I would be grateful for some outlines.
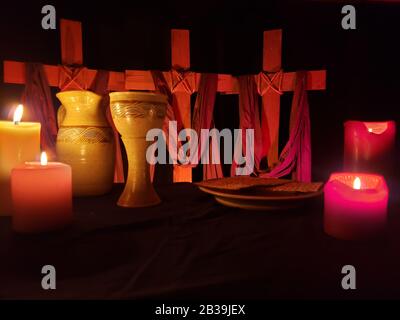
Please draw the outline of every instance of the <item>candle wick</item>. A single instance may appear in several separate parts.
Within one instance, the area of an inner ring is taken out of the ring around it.
[[[14,125],[19,125],[20,121],[14,121]]]

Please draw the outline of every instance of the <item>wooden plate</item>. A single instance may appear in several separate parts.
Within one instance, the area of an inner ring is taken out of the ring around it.
[[[249,188],[245,190],[239,191],[224,190],[209,188],[210,187],[199,186],[199,189],[206,193],[213,195],[216,201],[226,206],[243,209],[256,210],[281,210],[295,208],[304,205],[309,201],[319,196],[323,193],[322,189],[316,192],[305,193],[293,192],[274,192],[267,189],[269,188],[261,187]]]

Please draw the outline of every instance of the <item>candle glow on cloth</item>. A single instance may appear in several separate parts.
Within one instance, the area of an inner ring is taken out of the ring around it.
[[[57,162],[47,162],[47,158],[46,153],[42,153],[41,162],[27,162],[12,169],[11,176],[11,189],[13,208],[12,224],[15,231],[22,233],[35,233],[56,230],[66,226],[72,222],[72,183],[71,166]]]
[[[333,173],[324,188],[324,228],[326,233],[334,237],[342,239],[360,239],[377,234],[385,228],[387,217],[388,189],[385,181],[383,177],[379,175],[360,173]]]
[[[14,113],[13,121],[0,121],[0,216],[5,215],[11,215],[12,208],[11,203],[10,178],[11,169],[15,166],[24,162],[34,160],[40,151],[40,131],[41,127],[40,123],[30,122],[21,122],[23,111],[23,106],[19,105]]]
[[[393,157],[392,152],[394,148],[396,127],[395,121],[379,122],[346,121],[344,125],[345,129],[344,154],[344,170],[349,171],[379,172],[384,171],[383,168],[391,159]]]

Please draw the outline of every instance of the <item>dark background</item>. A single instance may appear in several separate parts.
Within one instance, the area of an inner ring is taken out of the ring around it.
[[[168,70],[170,66],[170,28],[187,28],[191,30],[191,69],[200,72],[213,72],[238,74],[250,74],[260,72],[262,65],[262,37],[264,29],[283,28],[283,52],[282,63],[285,71],[320,69],[327,69],[327,90],[309,92],[311,114],[313,153],[313,176],[315,180],[327,179],[331,171],[341,170],[343,153],[343,122],[348,119],[377,121],[382,120],[399,120],[398,82],[400,67],[399,25],[400,15],[400,1],[285,1],[241,2],[236,4],[231,1],[179,1],[158,3],[110,1],[106,3],[98,1],[35,1],[30,2],[10,1],[1,3],[0,18],[0,61],[5,59],[59,64],[61,60],[59,30],[42,30],[41,25],[41,7],[46,4],[55,5],[58,17],[79,20],[83,22],[84,64],[91,68],[112,70],[139,69],[153,69]],[[220,96],[216,100],[215,117],[217,128],[238,128],[238,96]],[[9,107],[19,101],[23,86],[0,83],[0,118],[6,118]],[[341,7],[349,2],[357,8],[357,30],[343,30],[341,26]],[[292,95],[286,92],[281,99],[281,148],[287,140],[289,112]],[[3,77],[1,64],[0,76]]]

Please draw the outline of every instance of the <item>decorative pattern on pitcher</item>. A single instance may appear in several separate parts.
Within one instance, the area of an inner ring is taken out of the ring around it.
[[[72,127],[70,128],[60,128],[57,138],[57,143],[65,143],[86,144],[107,143],[111,143],[113,138],[111,128],[89,127]]]
[[[144,118],[148,117],[155,118],[164,118],[166,113],[164,104],[157,104],[153,103],[149,104],[149,102],[134,101],[130,101],[125,104],[120,102],[114,103],[111,104],[112,114],[113,118],[126,118],[130,117],[135,118]]]

